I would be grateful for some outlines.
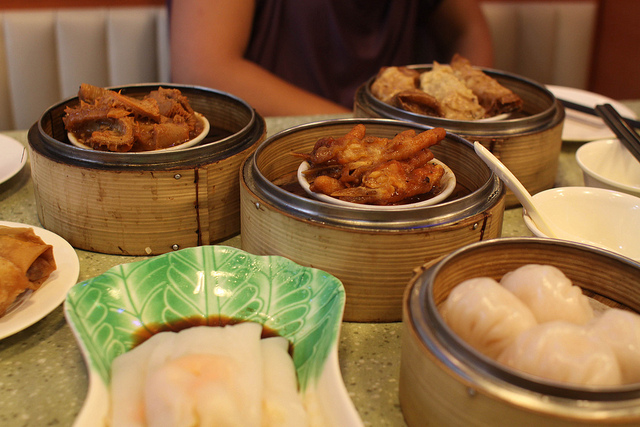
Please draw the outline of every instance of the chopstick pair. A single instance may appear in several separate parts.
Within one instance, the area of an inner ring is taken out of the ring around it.
[[[593,108],[582,104],[574,103],[574,102],[562,99],[558,99],[564,106],[566,108],[592,115],[599,116],[598,112]],[[626,122],[633,128],[640,129],[640,121],[631,118],[623,117],[622,119]]]
[[[616,135],[621,142],[640,163],[640,138],[633,128],[622,117],[612,105],[608,104],[604,104],[595,106],[596,112]]]
[[[605,123],[615,134],[621,142],[639,162],[640,160],[640,138],[633,128],[640,129],[640,121],[628,118],[622,117],[614,107],[610,104],[606,104],[598,105],[594,108],[572,102],[566,100],[558,99],[566,108],[601,117]]]

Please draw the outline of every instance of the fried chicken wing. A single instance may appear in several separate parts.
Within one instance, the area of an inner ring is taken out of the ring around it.
[[[350,202],[377,205],[386,205],[393,204],[414,196],[427,193],[432,190],[433,186],[439,182],[445,171],[440,165],[429,163],[417,168],[411,168],[409,164],[391,160],[372,169],[362,179],[362,185],[335,191],[329,195]]]
[[[339,138],[327,137],[318,140],[310,154],[295,154],[310,162],[310,168],[305,172],[305,176],[310,183],[310,190],[355,203],[383,205],[398,203],[407,198],[430,192],[439,182],[444,172],[440,165],[428,163],[435,157],[429,148],[445,138],[447,132],[441,128],[435,128],[416,134],[415,130],[406,130],[389,139],[366,135],[366,130],[363,124],[358,124],[344,136]]]

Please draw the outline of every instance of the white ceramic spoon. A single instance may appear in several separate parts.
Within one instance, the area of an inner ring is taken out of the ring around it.
[[[573,236],[556,226],[547,218],[543,212],[537,209],[530,194],[523,185],[504,164],[480,143],[477,141],[473,143],[475,151],[478,155],[489,167],[506,185],[514,194],[525,209],[540,231],[550,237],[562,238],[572,240],[583,241],[583,239]]]

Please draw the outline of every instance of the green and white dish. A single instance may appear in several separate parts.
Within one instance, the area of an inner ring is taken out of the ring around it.
[[[116,266],[101,275],[79,283],[70,289],[64,304],[65,315],[78,341],[89,371],[89,391],[84,405],[76,420],[75,426],[104,425],[108,415],[110,372],[111,363],[115,357],[129,350],[145,335],[160,331],[167,325],[217,325],[221,319],[258,322],[289,340],[293,347],[293,359],[302,392],[315,396],[324,419],[331,425],[363,425],[344,387],[338,364],[337,347],[345,300],[344,286],[337,278],[323,271],[299,265],[285,258],[277,256],[256,256],[235,248],[223,246],[202,246],[169,253],[142,261]]]

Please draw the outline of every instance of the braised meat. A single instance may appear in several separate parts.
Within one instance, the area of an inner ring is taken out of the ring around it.
[[[79,104],[74,107],[66,107],[63,120],[66,130],[72,133],[82,143],[97,150],[120,152],[139,151],[149,151],[171,147],[186,142],[202,132],[202,127],[187,99],[179,90],[162,88],[151,92],[142,99],[138,99],[113,91],[87,84],[82,84],[78,92]]]

